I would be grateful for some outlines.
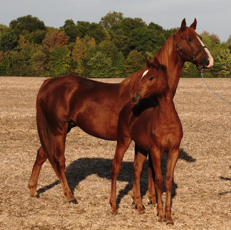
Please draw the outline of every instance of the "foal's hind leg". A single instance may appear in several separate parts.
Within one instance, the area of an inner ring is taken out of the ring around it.
[[[160,149],[155,146],[152,146],[150,153],[154,170],[155,174],[155,184],[157,191],[157,195],[158,199],[157,201],[157,205],[158,221],[163,222],[161,221],[165,221],[165,218],[163,212],[163,204],[161,196],[162,194],[163,180],[163,176],[161,170],[161,160],[162,154],[160,151]]]
[[[47,156],[44,151],[42,147],[40,147],[37,152],[37,155],[36,160],[33,167],[30,179],[28,184],[28,188],[29,188],[31,192],[31,196],[34,197],[38,197],[37,188],[38,179],[41,168],[43,163],[47,160]]]
[[[155,173],[153,167],[151,157],[149,153],[149,159],[148,176],[148,197],[149,201],[148,204],[156,205],[156,198],[155,187],[154,183],[155,177],[154,179]]]
[[[143,167],[144,161],[145,163],[146,158],[145,156],[138,152],[134,161],[133,166],[134,181],[133,186],[133,199],[137,208],[139,213],[144,213],[144,208],[142,204],[141,196],[140,185],[140,178],[142,173]]]

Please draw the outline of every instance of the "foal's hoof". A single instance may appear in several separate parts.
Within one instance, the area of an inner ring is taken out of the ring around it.
[[[68,201],[69,203],[78,204],[77,200],[75,199],[70,200]]]
[[[148,205],[152,205],[153,203],[150,199],[148,202]]]
[[[116,209],[112,208],[111,211],[112,214],[118,214],[118,210],[115,208]]]
[[[174,225],[174,223],[171,219],[171,221],[168,221],[167,220],[166,225]]]
[[[152,205],[155,206],[157,204],[156,201],[149,200],[148,203],[148,205]]]
[[[30,197],[39,198],[39,193],[36,192],[36,193],[30,195]]]

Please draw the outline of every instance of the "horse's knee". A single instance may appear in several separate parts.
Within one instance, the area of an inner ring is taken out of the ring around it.
[[[166,190],[167,190],[171,191],[172,189],[173,184],[173,180],[170,178],[166,178],[165,183]]]
[[[114,159],[111,164],[111,173],[112,177],[115,176],[117,176],[121,168],[121,164],[119,163]]]
[[[42,148],[41,148],[37,151],[37,155],[36,162],[37,164],[41,165],[47,160],[47,156],[45,152],[44,152]]]

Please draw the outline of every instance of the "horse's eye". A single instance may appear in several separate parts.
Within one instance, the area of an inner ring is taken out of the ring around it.
[[[148,78],[150,81],[154,79],[153,78],[152,76]]]
[[[190,42],[192,42],[192,38],[189,37],[188,40]]]

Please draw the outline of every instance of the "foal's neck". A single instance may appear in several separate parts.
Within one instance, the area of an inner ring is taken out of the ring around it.
[[[171,92],[169,90],[164,94],[162,95],[157,97],[158,99],[158,108],[159,106],[158,112],[160,117],[166,118],[166,121],[172,122],[173,119],[175,119],[176,112],[175,107],[173,101],[173,99],[171,95]]]
[[[155,56],[158,60],[159,60],[160,64],[167,66],[168,83],[170,90],[172,98],[174,97],[179,81],[183,69],[184,63],[184,62],[180,57],[176,49],[174,42],[174,36],[172,35],[171,37],[167,39],[163,46],[157,53]]]

